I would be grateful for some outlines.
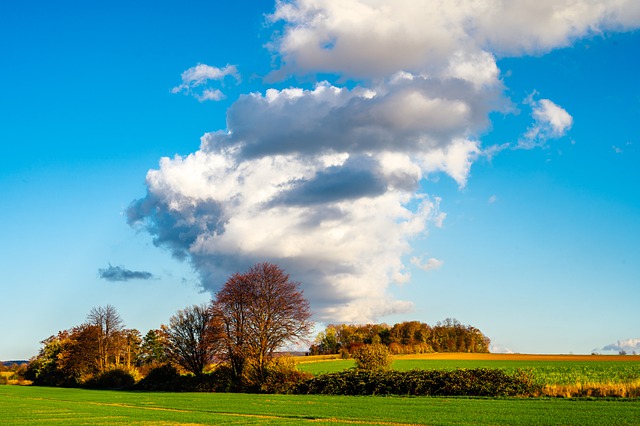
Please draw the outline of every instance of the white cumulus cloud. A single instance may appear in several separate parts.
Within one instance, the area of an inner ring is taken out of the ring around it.
[[[327,155],[311,158],[297,154],[275,155],[245,159],[236,147],[211,147],[224,135],[210,134],[203,137],[203,149],[189,156],[163,159],[159,170],[150,171],[147,177],[148,195],[131,206],[128,211],[130,223],[144,221],[158,244],[170,248],[176,256],[190,259],[200,272],[206,289],[214,291],[223,283],[230,272],[243,270],[256,261],[265,260],[276,262],[304,284],[305,295],[312,300],[319,318],[328,320],[340,318],[346,321],[368,321],[384,314],[407,311],[411,303],[392,300],[386,290],[391,280],[403,278],[402,254],[408,251],[410,238],[424,232],[429,220],[438,217],[438,203],[426,197],[416,197],[413,191],[392,186],[398,177],[382,163],[387,159],[364,155]],[[412,199],[420,204],[414,212],[405,206]]]
[[[503,55],[538,54],[569,44],[577,38],[605,31],[635,28],[640,22],[640,7],[638,1],[554,0],[487,1],[465,0],[293,0],[277,2],[270,21],[278,26],[271,47],[279,65],[270,78],[334,73],[340,83],[319,82],[315,87],[270,88],[241,96],[227,110],[227,128],[202,136],[200,149],[189,155],[161,159],[159,168],[147,172],[147,196],[133,202],[127,211],[129,223],[147,229],[157,245],[168,248],[176,257],[190,261],[201,275],[203,288],[214,293],[231,273],[242,271],[257,261],[276,261],[296,280],[300,281],[320,322],[374,322],[379,316],[410,310],[412,303],[393,299],[388,288],[395,283],[406,283],[410,276],[401,259],[410,254],[412,239],[428,231],[428,226],[441,226],[446,215],[439,210],[439,199],[420,192],[421,182],[432,174],[445,173],[463,188],[467,183],[476,158],[497,154],[504,146],[483,149],[480,137],[490,126],[489,114],[510,107],[495,59]],[[201,64],[182,73],[182,82],[171,91],[189,94],[203,101],[223,99],[224,94],[211,83],[221,83],[228,77],[240,80],[235,66],[219,68]],[[563,135],[572,125],[572,117],[554,102],[544,99],[532,104],[535,133],[530,129],[532,143]],[[430,270],[442,264],[437,258],[425,261],[413,256],[411,263]]]
[[[477,84],[495,82],[499,72],[492,57],[544,53],[558,47],[569,46],[575,39],[612,30],[627,30],[637,28],[640,18],[640,4],[635,0],[482,0],[395,0],[391,2],[383,0],[298,0],[278,2],[271,20],[285,22],[285,33],[274,47],[282,56],[288,71],[306,73],[325,72],[337,72],[356,77],[384,77],[400,70],[416,73],[427,73],[432,76],[464,78]]]

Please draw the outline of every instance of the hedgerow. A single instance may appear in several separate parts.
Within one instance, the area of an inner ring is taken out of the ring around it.
[[[529,396],[540,395],[542,391],[541,385],[535,383],[531,374],[521,370],[511,373],[498,369],[479,368],[473,369],[441,370],[422,370],[418,369],[409,371],[352,369],[313,376],[297,370],[291,361],[283,360],[271,363],[265,371],[265,376],[239,389],[234,384],[230,366],[220,365],[209,373],[200,375],[181,375],[173,365],[162,365],[151,370],[147,376],[134,385],[134,378],[127,370],[115,369],[97,375],[83,384],[87,387],[97,389],[128,389],[150,391],[192,392],[239,392],[290,394],[361,395],[460,396]]]
[[[168,364],[156,367],[151,370],[146,377],[139,381],[134,387],[135,390],[154,391],[185,392],[229,392],[235,390],[233,388],[230,367],[225,365],[219,366],[213,371],[209,373],[200,375],[195,375],[191,374],[181,375],[174,366]]]
[[[352,395],[401,395],[434,396],[528,396],[539,393],[540,388],[534,382],[530,374],[521,370],[510,375],[502,370],[479,368],[477,369],[438,370],[389,371],[366,371],[353,369],[340,372],[319,375],[298,385],[297,393],[305,394]]]

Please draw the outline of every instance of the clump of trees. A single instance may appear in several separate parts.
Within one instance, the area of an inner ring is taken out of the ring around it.
[[[13,384],[29,384],[24,380],[24,376],[27,366],[23,361],[15,361],[11,362],[0,362],[0,385]]]
[[[137,364],[137,357],[140,352],[141,339],[138,330],[124,328],[121,318],[113,306],[108,306],[93,308],[89,313],[85,323],[67,330],[61,331],[43,341],[43,347],[40,351],[39,355],[30,361],[24,376],[36,384],[52,386],[74,386],[109,370],[117,369],[130,370]]]
[[[150,330],[143,338],[138,330],[125,328],[122,319],[113,306],[91,308],[85,323],[45,339],[39,354],[30,362],[26,372],[27,378],[39,385],[62,386],[122,387],[131,385],[143,370],[153,377],[167,375],[166,363],[170,363],[197,377],[194,386],[204,386],[201,379],[211,364],[227,363],[227,367],[221,367],[216,375],[227,378],[234,390],[258,388],[269,381],[275,384],[273,377],[284,377],[286,369],[281,362],[274,361],[276,351],[285,345],[306,339],[312,327],[310,306],[299,288],[300,284],[290,280],[288,275],[275,264],[261,263],[250,268],[246,273],[232,275],[210,304],[191,306],[179,311],[158,330]],[[160,369],[157,374],[151,374],[155,369]]]
[[[464,325],[454,319],[447,319],[433,326],[417,321],[402,322],[391,326],[384,324],[371,324],[361,325],[345,324],[329,325],[323,332],[319,333],[310,349],[310,354],[336,354],[341,353],[345,356],[354,353],[360,346],[372,344],[381,344],[386,346],[392,354],[406,354],[440,352],[466,352],[485,353],[489,352],[490,339],[479,330],[469,325]]]
[[[349,372],[320,378],[298,371],[293,361],[277,356],[279,351],[288,344],[305,342],[313,327],[309,303],[304,297],[299,283],[292,281],[282,269],[272,263],[258,263],[245,272],[232,275],[210,303],[193,306],[180,310],[158,329],[150,330],[143,336],[138,330],[126,328],[122,319],[112,305],[92,308],[83,323],[45,339],[39,354],[30,361],[25,373],[26,378],[38,385],[61,386],[83,386],[95,388],[132,388],[144,390],[185,391],[249,391],[275,393],[348,393],[354,381],[377,393],[433,394],[433,381],[465,379],[475,387],[476,379],[499,383],[504,378],[478,371],[471,376],[426,376],[422,373],[402,374],[390,370],[391,354],[435,352],[488,352],[489,340],[477,329],[449,318],[432,326],[417,321],[405,322],[389,326],[385,324],[351,325],[345,324],[331,325],[318,335],[310,350],[311,354],[341,354],[355,359],[357,367]],[[400,387],[391,386],[395,379],[405,383]],[[500,395],[504,390],[491,390]]]

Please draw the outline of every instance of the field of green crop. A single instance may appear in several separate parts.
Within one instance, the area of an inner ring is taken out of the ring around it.
[[[399,358],[394,361],[392,367],[397,370],[430,369],[483,368],[501,369],[511,373],[519,369],[532,371],[535,380],[542,384],[559,385],[572,385],[576,383],[632,383],[640,380],[640,362],[617,361],[574,361],[502,360],[494,360],[490,359],[482,360],[425,359]],[[299,364],[299,369],[315,374],[322,373],[337,372],[354,366],[354,361],[339,359]]]
[[[463,368],[495,368],[502,369],[508,372],[513,372],[518,369],[530,370],[537,381],[542,384],[569,385],[577,383],[628,383],[640,380],[640,363],[587,361],[583,362],[555,361],[462,361],[444,360],[432,361],[410,360],[397,360],[394,364],[394,368],[401,370],[408,370],[416,368],[446,369]]]
[[[182,393],[127,392],[16,386],[0,386],[0,409],[2,424],[11,425],[84,425],[128,424],[137,425],[184,425],[237,424],[294,425],[308,423],[316,425],[516,425],[640,425],[640,401],[626,400],[553,399],[545,398],[523,399],[503,399],[403,397],[360,397]]]

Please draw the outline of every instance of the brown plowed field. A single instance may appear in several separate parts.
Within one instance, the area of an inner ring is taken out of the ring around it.
[[[592,361],[602,362],[611,361],[619,362],[623,361],[636,362],[640,362],[640,355],[574,355],[538,354],[513,354],[491,353],[431,353],[425,354],[399,355],[394,358],[399,359],[442,360],[484,360],[507,361],[579,361],[587,362]]]

